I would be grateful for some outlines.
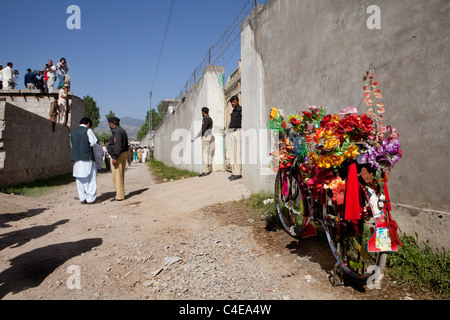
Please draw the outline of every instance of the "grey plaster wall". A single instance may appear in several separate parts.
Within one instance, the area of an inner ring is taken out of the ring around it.
[[[392,171],[389,184],[391,199],[395,203],[402,230],[411,234],[419,230],[423,239],[430,239],[437,245],[449,246],[450,240],[447,232],[449,225],[450,200],[448,196],[450,189],[450,150],[447,146],[447,140],[450,135],[449,122],[449,109],[450,93],[448,81],[450,36],[450,2],[445,0],[400,0],[396,1],[332,0],[273,0],[264,6],[258,6],[243,24],[241,53],[242,65],[242,104],[244,108],[243,129],[265,128],[271,107],[280,107],[288,114],[297,113],[312,105],[323,105],[333,114],[348,106],[358,107],[361,114],[367,110],[363,100],[362,79],[365,71],[370,68],[379,82],[386,108],[385,125],[389,124],[398,129],[402,146],[403,158]],[[244,183],[253,191],[272,191],[273,176],[262,175],[261,165],[244,164]],[[368,5],[378,5],[381,13],[381,29],[369,29],[366,24],[371,15],[367,11]]]
[[[191,87],[189,91],[178,105],[175,113],[167,117],[157,130],[154,137],[155,149],[155,159],[159,160],[172,167],[189,170],[195,172],[202,172],[202,154],[201,137],[192,143],[190,138],[194,138],[201,129],[202,119],[201,109],[207,106],[210,110],[210,115],[214,122],[213,133],[215,138],[214,147],[215,148],[213,170],[215,171],[224,170],[224,94],[222,84],[223,67],[209,66],[204,70],[202,79]]]

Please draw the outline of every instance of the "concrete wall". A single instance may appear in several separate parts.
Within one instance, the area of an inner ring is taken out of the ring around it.
[[[270,108],[279,106],[288,114],[297,113],[311,105],[324,105],[330,113],[336,113],[347,106],[359,107],[360,114],[367,110],[362,97],[363,74],[370,67],[380,84],[386,108],[385,123],[398,129],[402,146],[403,158],[392,171],[389,183],[391,198],[394,203],[394,214],[404,232],[414,234],[417,230],[422,240],[428,239],[437,246],[449,246],[450,240],[448,233],[450,205],[449,191],[450,187],[450,150],[447,146],[447,140],[450,135],[449,116],[450,92],[448,82],[450,35],[448,24],[450,17],[450,2],[443,0],[426,1],[422,0],[375,1],[355,0],[273,0],[264,6],[258,6],[242,25],[241,42],[243,130],[265,128]],[[272,191],[273,177],[262,174],[262,166],[260,158],[258,164],[243,164],[244,183],[253,191]],[[381,30],[371,30],[366,26],[371,14],[366,12],[369,5],[377,5],[381,11]],[[249,149],[251,144],[244,142],[244,149]]]
[[[59,94],[58,93],[50,94],[44,94],[39,91],[41,90],[22,90],[15,89],[11,90],[0,90],[0,98],[4,98],[8,102],[23,109],[36,114],[46,119],[49,119],[49,114],[50,106],[54,99],[54,96]],[[84,104],[83,100],[76,96],[75,97],[71,91],[69,94],[69,100],[71,111],[69,114],[69,118],[68,125],[72,128],[78,128],[79,122],[84,115]]]
[[[72,168],[70,158],[69,127],[57,125],[54,133],[52,130],[52,125],[51,121],[33,113],[13,105],[5,101],[5,99],[0,99],[0,187],[33,181],[39,179],[60,175],[71,172]]]
[[[207,106],[210,110],[210,115],[214,123],[213,132],[215,139],[215,147],[213,171],[224,170],[224,97],[222,79],[224,71],[224,67],[208,66],[204,70],[202,79],[195,83],[190,89],[183,99],[178,105],[174,114],[164,120],[158,129],[155,134],[155,159],[162,161],[167,165],[181,169],[185,169],[196,172],[202,172],[202,161],[201,138],[197,139],[193,144],[190,140],[201,130],[202,118],[201,109]]]

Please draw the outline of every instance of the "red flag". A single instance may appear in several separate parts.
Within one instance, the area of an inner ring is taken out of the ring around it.
[[[345,220],[359,220],[361,216],[360,200],[359,195],[359,187],[356,163],[352,163],[348,168],[347,184],[346,188],[345,203]]]

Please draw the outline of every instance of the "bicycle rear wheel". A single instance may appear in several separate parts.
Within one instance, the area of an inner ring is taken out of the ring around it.
[[[307,215],[307,209],[301,189],[295,175],[295,170],[285,169],[280,169],[275,180],[275,189],[274,191],[275,199],[278,215],[285,231],[291,236],[298,239],[302,233],[302,225],[305,214]]]

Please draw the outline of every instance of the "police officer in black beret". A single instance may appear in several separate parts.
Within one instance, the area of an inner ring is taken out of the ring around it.
[[[239,103],[239,99],[237,95],[231,98],[230,102],[233,108],[233,110],[231,114],[231,118],[229,126],[229,131],[231,143],[232,151],[231,159],[230,160],[232,168],[232,174],[229,178],[230,182],[231,181],[237,180],[242,178],[242,108]]]

